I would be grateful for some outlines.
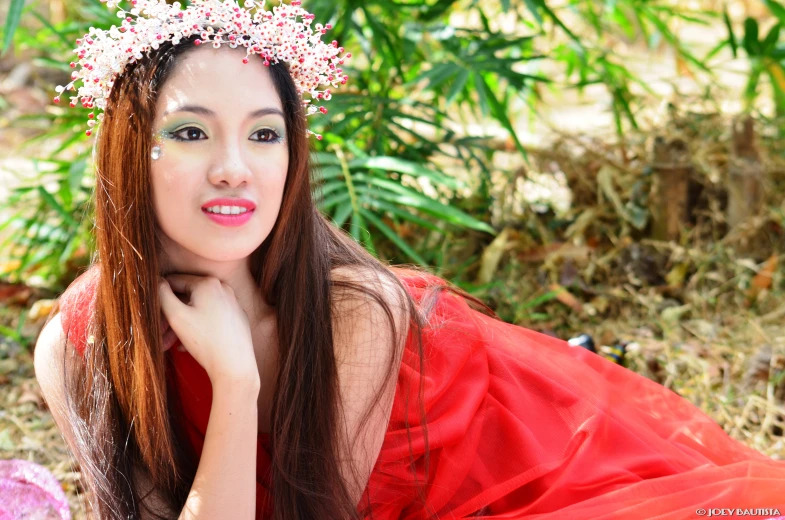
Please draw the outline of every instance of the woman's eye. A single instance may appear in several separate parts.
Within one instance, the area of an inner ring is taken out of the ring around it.
[[[279,136],[274,130],[270,129],[263,129],[255,131],[252,135],[259,138],[253,140],[258,140],[264,142],[272,142],[277,141]]]
[[[194,127],[187,127],[176,131],[171,134],[176,140],[185,141],[202,140],[198,137],[204,133],[201,129]]]

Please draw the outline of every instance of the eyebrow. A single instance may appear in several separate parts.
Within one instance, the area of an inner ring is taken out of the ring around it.
[[[164,117],[175,112],[188,112],[210,117],[214,117],[217,113],[207,108],[196,105],[184,105],[176,107],[172,109],[168,110],[164,113]],[[249,113],[247,117],[248,119],[261,117],[267,115],[278,115],[284,119],[284,115],[280,109],[272,107],[267,107]]]

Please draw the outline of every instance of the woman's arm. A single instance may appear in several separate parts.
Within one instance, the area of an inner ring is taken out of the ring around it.
[[[213,401],[202,454],[191,490],[184,508],[178,515],[181,520],[223,518],[252,520],[255,515],[256,487],[255,480],[258,415],[257,402],[259,387],[258,381],[234,381],[222,380],[213,385]],[[44,397],[56,422],[72,452],[78,457],[73,441],[73,434],[65,412],[65,398],[62,371],[66,342],[58,313],[43,329],[35,347],[35,372]],[[171,516],[157,492],[150,488],[149,482],[141,475],[134,475],[134,482],[141,497],[146,497],[142,502],[142,519],[152,517],[145,514],[145,509],[166,516]]]
[[[217,381],[213,386],[213,400],[202,453],[193,484],[184,508],[180,515],[179,520],[225,518],[254,520],[255,515],[256,493],[256,456],[258,421],[257,400],[260,387],[258,381]]]

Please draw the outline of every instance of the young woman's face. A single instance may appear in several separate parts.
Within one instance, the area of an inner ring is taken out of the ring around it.
[[[183,55],[160,91],[153,128],[153,147],[151,153],[151,179],[156,215],[163,234],[164,252],[170,260],[192,262],[201,260],[224,261],[238,260],[249,256],[268,236],[278,216],[288,168],[287,136],[282,106],[268,69],[257,58],[243,64],[244,51],[222,47],[218,50],[206,45]]]

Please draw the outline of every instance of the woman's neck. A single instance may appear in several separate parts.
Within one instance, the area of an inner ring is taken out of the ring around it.
[[[253,328],[258,324],[274,317],[275,309],[265,301],[251,274],[247,258],[242,260],[227,262],[215,262],[202,259],[187,260],[170,257],[161,262],[161,274],[180,273],[201,276],[214,276],[231,287],[239,304],[246,313]]]

